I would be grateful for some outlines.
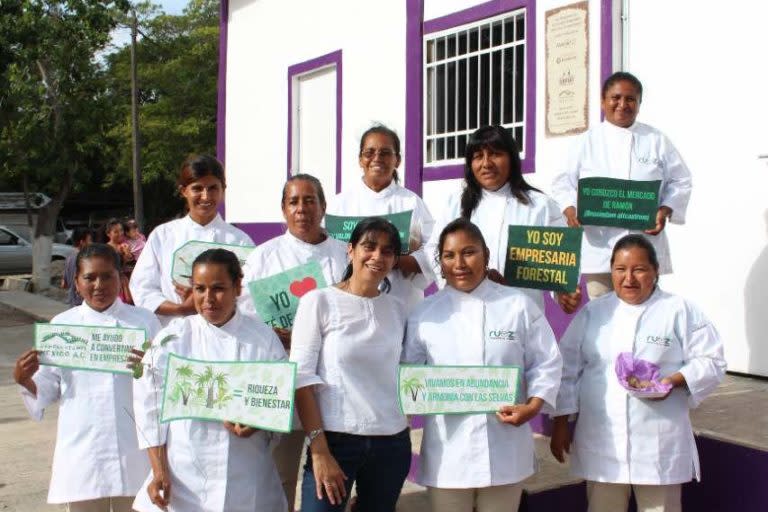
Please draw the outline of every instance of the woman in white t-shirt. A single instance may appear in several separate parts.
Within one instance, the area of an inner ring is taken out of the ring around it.
[[[383,218],[366,218],[359,223],[351,234],[348,250],[350,263],[341,282],[334,286],[312,291],[302,297],[294,323],[290,360],[298,364],[296,401],[301,421],[310,439],[302,488],[302,512],[337,511],[343,510],[354,482],[357,491],[359,510],[393,512],[410,465],[411,446],[407,422],[398,405],[397,377],[404,330],[405,315],[403,302],[387,293],[390,287],[387,276],[395,264],[401,249],[397,229]]]

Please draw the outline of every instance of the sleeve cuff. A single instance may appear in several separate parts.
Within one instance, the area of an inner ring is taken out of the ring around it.
[[[18,385],[25,406],[31,418],[35,421],[42,421],[44,414],[44,408],[40,404],[38,397],[34,395],[21,385]]]
[[[296,377],[296,389],[298,389],[314,385],[318,385],[322,386],[326,384],[324,382],[319,376],[312,374],[304,374],[298,373]]]

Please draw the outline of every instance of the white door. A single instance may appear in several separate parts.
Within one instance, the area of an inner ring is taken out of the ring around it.
[[[689,0],[630,0],[629,7],[628,70],[636,74],[644,84],[644,92],[639,119],[667,133],[693,173],[693,193],[685,225],[670,227],[674,275],[662,280],[662,286],[697,303],[714,322],[725,342],[729,370],[768,376],[768,158],[758,158],[768,154],[768,104],[763,97],[768,78],[765,56],[768,40],[765,22],[768,17],[768,2],[736,0],[726,5]]]
[[[336,124],[337,104],[336,83],[337,77],[335,65],[298,76],[294,88],[294,117],[296,130],[292,142],[292,173],[307,173],[317,177],[321,182],[328,198],[336,194],[336,171],[337,165],[336,142]]]

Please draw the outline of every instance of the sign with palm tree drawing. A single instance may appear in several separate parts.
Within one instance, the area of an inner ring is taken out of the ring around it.
[[[517,402],[521,371],[518,366],[441,366],[401,365],[399,369],[399,401],[402,412],[409,415],[487,413],[495,413],[502,405],[511,405]]]
[[[181,419],[196,419],[214,421],[228,421],[271,431],[290,432],[292,425],[295,385],[296,363],[280,361],[204,361],[186,358],[170,353],[165,375],[161,415],[161,423]]]
[[[245,246],[193,240],[185,243],[174,252],[172,262],[171,273],[172,280],[176,283],[183,286],[190,286],[190,280],[192,273],[192,265],[195,259],[203,252],[210,249],[225,249],[234,253],[240,261],[241,266],[244,264],[250,254],[255,248],[255,246]]]
[[[127,357],[131,349],[141,347],[147,336],[145,329],[98,326],[37,323],[35,327],[35,349],[39,351],[40,364],[70,368],[124,374],[131,374],[132,370],[127,368]]]

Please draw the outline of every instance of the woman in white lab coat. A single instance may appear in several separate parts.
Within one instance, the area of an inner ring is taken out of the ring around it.
[[[218,213],[217,208],[223,200],[226,184],[223,166],[215,158],[205,155],[192,155],[186,159],[181,168],[178,181],[179,192],[185,200],[188,214],[182,218],[171,221],[156,227],[150,234],[143,250],[137,261],[130,280],[130,290],[135,304],[155,312],[163,325],[167,325],[174,317],[190,315],[195,313],[190,287],[182,283],[174,283],[171,277],[174,252],[188,241],[216,242],[237,245],[254,245],[249,236],[239,229],[225,222]]]
[[[388,275],[395,263],[400,250],[398,230],[383,218],[366,218],[357,224],[351,235],[348,250],[350,263],[340,284],[308,292],[300,301],[293,330],[290,359],[298,364],[296,400],[301,422],[308,436],[309,444],[302,486],[302,512],[335,512],[344,510],[352,485],[356,484],[359,510],[370,512],[393,512],[410,465],[411,445],[407,422],[398,405],[397,376],[404,332],[405,306],[399,299],[388,294]]]
[[[518,403],[502,407],[497,414],[433,415],[425,417],[418,482],[427,486],[433,512],[483,512],[517,510],[522,492],[522,481],[534,473],[536,466],[532,433],[528,423],[546,403],[553,410],[560,381],[562,364],[554,335],[542,311],[528,296],[517,289],[498,284],[487,278],[489,252],[479,228],[461,217],[447,225],[440,233],[438,244],[439,260],[446,287],[426,300],[409,316],[403,358],[403,362],[433,365],[468,366],[519,366],[523,373]]]
[[[722,380],[726,368],[721,340],[713,325],[698,309],[683,298],[662,291],[657,284],[659,264],[652,244],[643,234],[626,235],[617,242],[611,257],[612,280],[615,293],[608,293],[588,303],[573,320],[560,342],[563,359],[563,378],[558,396],[551,446],[554,456],[562,462],[565,452],[571,452],[571,473],[586,480],[590,512],[626,510],[631,487],[635,493],[639,511],[680,511],[680,484],[700,477],[698,457],[688,410],[697,406]],[[628,393],[619,382],[615,368],[618,354],[626,353],[659,366],[660,382],[672,386],[666,395],[658,399],[639,398]],[[578,413],[572,447],[567,415]]]
[[[143,359],[145,369],[143,377],[135,383],[134,401],[140,448],[147,449],[152,469],[133,505],[138,512],[165,510],[180,512],[221,512],[286,511],[286,501],[271,454],[272,433],[237,424],[185,419],[159,424],[164,378],[169,354],[205,361],[269,361],[286,359],[285,351],[273,331],[261,322],[237,312],[237,299],[240,293],[242,274],[238,259],[233,253],[224,249],[210,249],[198,256],[193,264],[192,287],[193,302],[198,314],[176,319],[159,333]],[[160,345],[169,335],[173,338]]]
[[[250,254],[243,268],[244,284],[240,301],[244,311],[255,313],[255,308],[247,287],[251,281],[268,277],[312,261],[319,262],[327,286],[341,281],[347,262],[346,244],[328,236],[321,225],[326,207],[325,195],[320,180],[308,174],[296,174],[288,179],[283,189],[281,206],[287,227],[287,232],[260,245]],[[305,436],[302,426],[295,421],[294,432],[282,436],[273,453],[289,506],[289,511],[293,509],[300,458]],[[291,329],[273,327],[286,349],[290,349]]]
[[[467,219],[478,226],[484,235],[489,251],[489,279],[502,284],[507,257],[508,225],[565,227],[565,221],[556,203],[544,194],[526,182],[522,174],[519,152],[515,141],[508,130],[500,126],[485,126],[475,131],[468,140],[465,152],[464,184],[462,189],[451,196],[438,218],[429,243],[425,246],[424,251],[432,259],[434,272],[439,275],[439,263],[435,257],[439,234],[448,223],[460,217]],[[580,290],[571,294],[557,293],[556,298],[562,309],[568,313],[574,312],[581,300]],[[545,308],[542,290],[522,289],[541,309]]]
[[[131,375],[125,375],[39,365],[37,351],[29,350],[18,359],[13,378],[21,385],[24,402],[31,416],[39,422],[46,408],[58,401],[59,411],[56,440],[48,498],[49,503],[67,503],[70,511],[128,512],[149,467],[148,461],[139,448],[133,418]],[[150,311],[122,303],[118,297],[120,286],[119,257],[112,248],[103,244],[91,244],[77,253],[75,285],[84,302],[54,317],[50,323],[59,324],[119,327],[145,329],[149,340],[160,330],[160,324]]]
[[[410,310],[424,298],[424,290],[433,280],[430,270],[431,263],[425,254],[419,250],[430,238],[434,221],[426,205],[418,195],[400,185],[397,169],[401,164],[400,140],[396,132],[382,125],[375,125],[363,133],[360,140],[359,165],[363,172],[362,178],[330,201],[327,213],[339,216],[375,216],[397,213],[412,210],[412,216],[408,254],[400,256],[394,270],[388,277],[392,287],[391,294],[400,298]]]
[[[579,178],[599,177],[638,180],[661,180],[660,200],[655,227],[644,232],[649,235],[658,256],[660,274],[672,273],[672,267],[665,227],[667,221],[679,224],[685,223],[686,211],[691,192],[691,175],[681,156],[666,136],[655,128],[636,121],[642,97],[642,83],[633,75],[626,72],[617,72],[610,76],[603,84],[601,106],[606,119],[581,136],[573,146],[552,186],[553,197],[557,200],[570,226],[581,226],[577,216],[577,195]],[[609,259],[615,242],[632,231],[621,228],[586,225],[584,229],[581,266],[590,299],[611,291],[611,280]]]

